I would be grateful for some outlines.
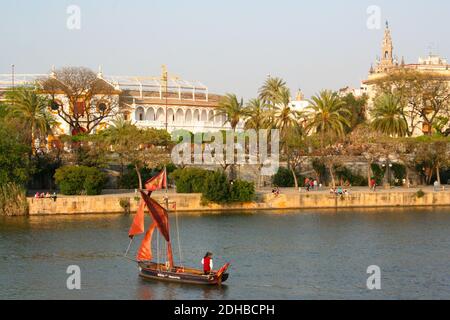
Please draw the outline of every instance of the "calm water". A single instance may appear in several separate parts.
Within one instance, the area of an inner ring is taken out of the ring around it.
[[[232,261],[230,277],[222,289],[144,281],[138,277],[136,265],[124,259],[122,255],[128,243],[127,233],[132,217],[112,215],[17,218],[0,218],[0,299],[321,299],[450,299],[450,209],[431,209],[415,210],[399,210],[298,212],[241,214],[231,214],[194,216],[179,216],[183,260],[186,264],[199,267],[199,261],[207,249],[215,253],[215,267],[225,262],[224,257]],[[379,265],[382,272],[382,291],[370,291],[366,289],[366,270],[369,265]],[[67,265],[79,265],[81,269],[82,290],[66,290]],[[174,235],[174,250],[178,258],[178,246]],[[132,250],[136,250],[138,243],[134,242]],[[172,220],[173,232],[176,224]]]

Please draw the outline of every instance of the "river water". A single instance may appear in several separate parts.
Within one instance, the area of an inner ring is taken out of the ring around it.
[[[198,216],[180,215],[178,219],[183,265],[200,267],[200,261],[206,250],[214,253],[215,268],[231,260],[230,279],[220,288],[213,288],[146,281],[138,277],[136,265],[122,257],[128,243],[127,232],[133,217],[122,215],[101,215],[0,218],[0,299],[450,299],[450,208],[434,209],[394,209],[331,211],[269,212],[206,214]],[[68,265],[79,265],[81,272],[81,290],[67,290],[66,281],[69,276],[66,272]],[[381,290],[368,290],[366,284],[368,276],[367,267],[375,264],[381,269]],[[175,262],[179,263],[176,227],[176,220],[173,216],[171,221]],[[133,254],[139,244],[136,240],[132,247]]]

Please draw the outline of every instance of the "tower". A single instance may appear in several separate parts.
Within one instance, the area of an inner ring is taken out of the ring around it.
[[[391,68],[394,67],[394,61],[393,50],[394,50],[392,38],[391,33],[388,22],[386,20],[386,26],[384,34],[384,38],[382,44],[382,53],[381,58],[377,66],[376,71],[377,73],[386,72]]]

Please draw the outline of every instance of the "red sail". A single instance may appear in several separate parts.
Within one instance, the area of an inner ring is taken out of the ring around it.
[[[155,222],[153,222],[153,223],[147,231],[139,249],[136,257],[138,261],[148,261],[152,260],[151,242],[152,236],[154,231],[157,226]]]
[[[150,197],[151,192],[147,195],[145,192],[141,191],[141,195],[145,202],[149,210],[154,222],[157,225],[158,229],[163,236],[167,242],[167,252],[169,263],[170,268],[174,267],[173,266],[173,258],[171,245],[170,241],[169,222],[167,211],[158,203]]]
[[[167,177],[166,170],[164,169],[157,175],[145,182],[145,189],[149,191],[154,191],[166,188],[167,184]]]
[[[144,233],[144,227],[145,203],[141,198],[137,212],[135,216],[132,224],[129,231],[129,237],[132,238],[136,235]],[[145,184],[146,190],[153,191],[160,189],[165,188],[167,184],[167,179],[166,170],[164,169],[157,175],[148,180]]]
[[[170,240],[169,229],[168,215],[166,210],[158,203],[150,197],[151,193],[147,194],[141,190],[141,195],[145,202],[147,207],[148,208],[153,219],[156,223],[159,230],[164,237],[167,242],[171,241]]]
[[[144,221],[145,203],[141,198],[137,212],[135,216],[132,224],[129,231],[129,237],[132,238],[136,235],[144,233]]]

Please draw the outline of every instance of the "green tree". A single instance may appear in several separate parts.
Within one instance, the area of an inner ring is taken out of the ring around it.
[[[255,98],[248,101],[246,108],[246,113],[245,111],[247,117],[245,121],[245,129],[254,129],[257,131],[267,127],[268,111],[268,105],[259,98]]]
[[[366,118],[366,112],[367,102],[368,98],[366,94],[361,97],[355,97],[351,92],[349,94],[343,97],[344,104],[345,108],[351,112],[350,125],[347,129],[347,132],[351,131],[359,125],[365,123],[367,119]]]
[[[282,89],[286,89],[286,83],[283,79],[276,77],[268,77],[263,85],[259,90],[259,98],[267,104],[268,104],[272,107],[273,107],[278,103],[279,95]]]
[[[98,139],[110,147],[110,153],[112,159],[119,158],[120,163],[133,165],[139,180],[139,188],[143,189],[143,183],[141,173],[141,169],[145,167],[152,168],[164,164],[169,163],[170,159],[171,136],[167,131],[154,129],[142,129],[137,127],[129,122],[119,124],[117,123],[107,129],[100,132],[94,139]]]
[[[345,106],[344,101],[339,97],[337,93],[329,90],[323,90],[309,101],[310,105],[307,109],[307,129],[314,131],[320,135],[321,146],[324,147],[325,137],[327,135],[335,135],[339,137],[343,137],[345,133],[345,128],[350,126],[350,122],[349,120],[351,113]]]
[[[391,94],[383,94],[376,99],[374,108],[371,113],[372,119],[373,117],[372,126],[373,128],[383,134],[394,137],[403,137],[407,135],[408,125],[404,118],[402,113],[403,107],[402,107],[398,98]]]
[[[12,119],[18,119],[23,122],[24,126],[28,131],[29,140],[31,145],[31,150],[32,154],[36,154],[36,139],[40,138],[43,139],[51,132],[51,127],[55,122],[52,116],[48,111],[49,101],[46,97],[40,94],[34,89],[26,87],[19,87],[6,93],[6,97],[8,102],[7,113],[7,118]]]

